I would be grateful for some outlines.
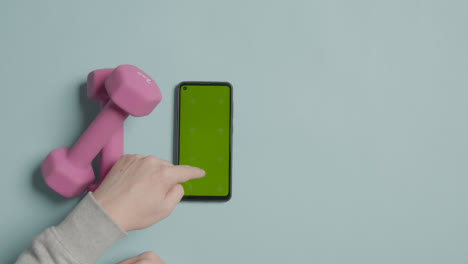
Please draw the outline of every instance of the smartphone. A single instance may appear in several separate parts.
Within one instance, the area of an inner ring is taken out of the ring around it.
[[[232,94],[232,85],[227,82],[183,82],[177,86],[176,99],[176,155],[175,154],[176,164],[195,166],[206,171],[205,177],[182,183],[185,193],[183,200],[203,200],[226,201],[231,198],[232,191],[231,180],[232,140],[233,129],[232,122],[233,115]]]

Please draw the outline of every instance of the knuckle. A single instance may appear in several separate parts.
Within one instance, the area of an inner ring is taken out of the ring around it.
[[[132,156],[136,159],[140,159],[146,157],[140,154],[135,154]]]
[[[147,156],[143,158],[143,162],[146,164],[154,166],[155,165],[160,164],[160,160],[156,157],[154,156]]]
[[[123,160],[127,161],[139,159],[139,158],[143,157],[142,155],[138,154],[125,154],[118,160]]]
[[[119,158],[119,161],[127,160],[131,159],[131,156],[133,156],[129,154],[125,154]]]

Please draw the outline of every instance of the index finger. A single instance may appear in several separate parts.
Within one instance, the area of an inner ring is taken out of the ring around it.
[[[185,182],[189,180],[194,179],[201,178],[205,176],[205,171],[199,168],[190,166],[188,165],[175,165],[177,166],[172,166],[167,168],[168,174],[172,176],[169,177],[171,184],[175,184]]]

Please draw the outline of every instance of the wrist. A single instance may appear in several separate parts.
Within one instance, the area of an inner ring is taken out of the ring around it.
[[[97,192],[93,193],[91,192],[90,191],[91,197],[92,195],[96,202],[109,217],[113,222],[126,232],[130,231],[125,223],[123,219],[117,212],[110,202],[108,201]]]
[[[66,246],[67,251],[72,256],[80,263],[96,263],[97,259],[111,246],[121,238],[127,235],[127,232],[114,222],[98,203],[90,193],[84,197],[59,225],[52,228],[61,244]],[[93,249],[84,254],[83,253],[84,246],[89,249]]]

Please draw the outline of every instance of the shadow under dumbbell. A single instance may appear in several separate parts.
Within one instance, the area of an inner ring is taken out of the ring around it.
[[[68,199],[60,195],[51,189],[45,182],[42,176],[40,165],[34,170],[32,180],[33,187],[37,190],[42,193],[54,203],[61,203]]]
[[[72,137],[68,145],[68,148],[72,146],[100,112],[100,106],[98,102],[90,99],[87,96],[86,83],[82,83],[78,86],[77,93],[78,91],[77,97],[79,101],[81,108],[81,119],[77,121],[79,124],[79,129],[77,130],[77,134]],[[40,160],[39,164],[33,173],[32,179],[32,183],[35,189],[42,193],[47,197],[53,202],[59,203],[68,199],[58,194],[49,187],[48,187],[43,178],[40,168],[40,164],[44,160]],[[99,160],[100,160],[99,156],[93,160],[92,165],[95,175],[99,175]],[[95,183],[100,179],[95,179]]]

